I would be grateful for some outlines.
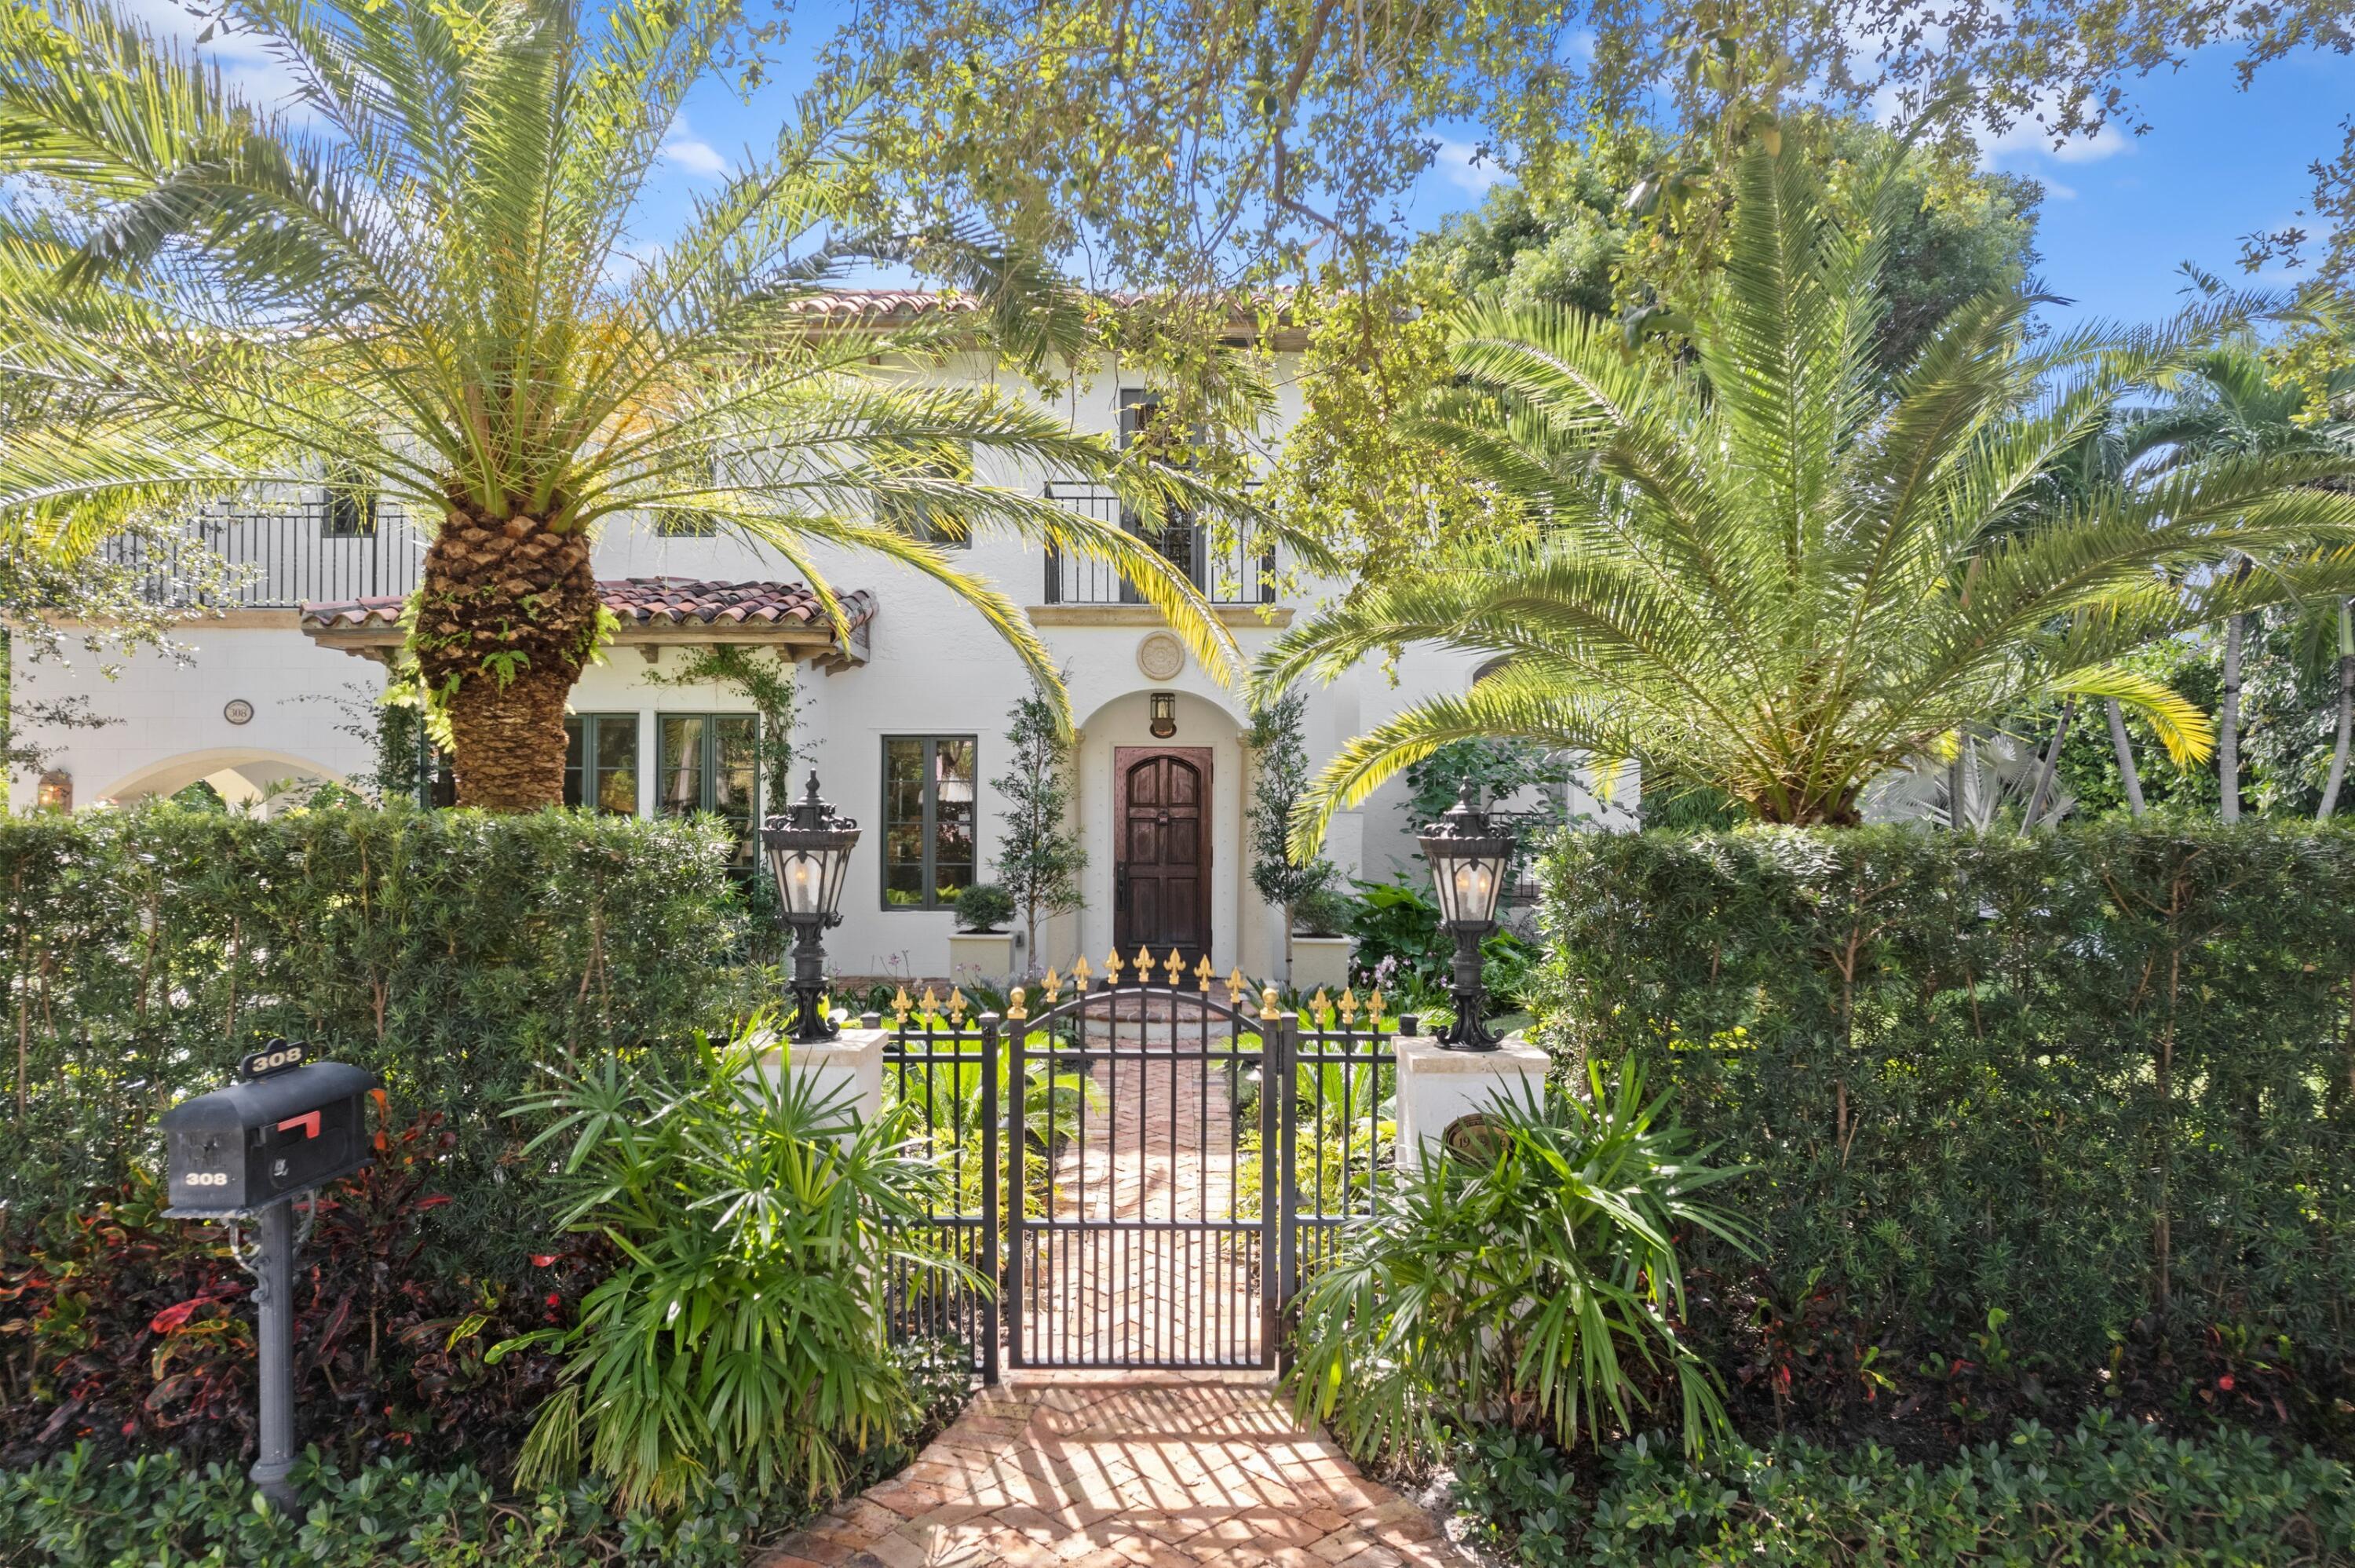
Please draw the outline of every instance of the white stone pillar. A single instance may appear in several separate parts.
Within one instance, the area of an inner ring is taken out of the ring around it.
[[[781,1069],[799,1079],[811,1081],[821,1103],[831,1097],[846,1100],[860,1122],[872,1121],[882,1113],[883,1048],[890,1032],[879,1027],[845,1026],[835,1040],[815,1043],[789,1043],[767,1045],[756,1057],[757,1070],[773,1077]]]
[[[1497,1108],[1498,1101],[1521,1102],[1542,1093],[1549,1059],[1545,1052],[1515,1033],[1491,1052],[1471,1052],[1445,1049],[1431,1035],[1401,1036],[1397,1040],[1397,1154],[1401,1167],[1420,1163],[1425,1143],[1438,1143],[1450,1125],[1471,1113]]]

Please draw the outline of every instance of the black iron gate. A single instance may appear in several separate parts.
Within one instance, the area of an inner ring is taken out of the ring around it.
[[[1034,1000],[1016,990],[1005,1013],[972,1017],[963,995],[899,999],[887,1053],[886,1088],[943,1167],[942,1198],[927,1214],[922,1245],[951,1252],[996,1291],[944,1282],[936,1273],[908,1266],[894,1282],[892,1330],[899,1338],[956,1344],[975,1372],[994,1380],[1001,1355],[1012,1367],[1172,1369],[1272,1367],[1279,1355],[1282,1309],[1348,1221],[1368,1215],[1391,1160],[1395,1056],[1379,1007],[1318,994],[1299,1014],[1279,1009],[1273,990],[1252,998],[1240,973],[1217,982],[1204,962],[1189,976],[1143,953],[1095,980],[1083,959],[1067,982],[1051,972]]]

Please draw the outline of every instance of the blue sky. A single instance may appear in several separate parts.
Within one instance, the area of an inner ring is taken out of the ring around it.
[[[2046,287],[2075,302],[2048,314],[2058,320],[2149,320],[2180,304],[2179,264],[2188,260],[2240,282],[2236,259],[2242,236],[2298,222],[2311,188],[2307,164],[2339,143],[2339,122],[2355,106],[2355,58],[2310,53],[2267,67],[2248,92],[2237,89],[2230,48],[2213,48],[2176,70],[2133,84],[2132,92],[2152,128],[2138,137],[2115,127],[2057,151],[2030,129],[2019,127],[1982,149],[1987,165],[2034,175],[2048,187],[2039,238]],[[670,150],[666,175],[645,216],[650,238],[657,238],[697,185],[714,182],[746,146],[766,146],[808,72],[807,57],[829,4],[814,0],[799,9],[803,27],[783,45],[775,80],[747,103],[714,82],[697,90]],[[1408,209],[1419,227],[1473,206],[1497,176],[1492,168],[1471,166],[1472,127],[1441,132],[1441,159],[1419,182]],[[230,70],[267,95],[269,65],[224,39],[209,47]],[[159,26],[193,37],[194,27],[175,0],[127,0],[133,8]],[[2280,285],[2295,275],[2276,270],[2257,281]]]

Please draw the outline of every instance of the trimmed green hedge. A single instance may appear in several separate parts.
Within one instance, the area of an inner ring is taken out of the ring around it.
[[[1844,1565],[2103,1564],[2324,1565],[2355,1563],[2355,1474],[2308,1448],[2286,1450],[2244,1433],[2224,1431],[2195,1442],[2097,1413],[2064,1438],[2030,1420],[1940,1466],[1908,1465],[1874,1445],[1840,1452],[1790,1440],[1760,1449],[1737,1442],[1689,1464],[1673,1444],[1642,1439],[1611,1448],[1593,1505],[1555,1487],[1543,1458],[1497,1440],[1476,1444],[1466,1456],[1457,1491],[1467,1510],[1498,1524],[1516,1561],[1538,1568],[1580,1563],[1597,1568],[1840,1568]]]
[[[1759,1268],[1699,1245],[1700,1266],[1721,1271],[1710,1325],[1736,1386],[1773,1393],[1799,1420],[1921,1408],[1966,1426],[1998,1404],[2035,1408],[2105,1393],[2275,1418],[2292,1412],[2344,1426],[2355,1377],[2355,832],[2146,823],[1979,837],[1910,830],[1561,836],[1546,857],[1544,926],[1554,953],[1535,989],[1545,1037],[1560,1059],[1643,1057],[1682,1124],[1727,1160],[1758,1167],[1727,1199],[1766,1234]]]
[[[373,1069],[384,1081],[394,1122],[442,1112],[459,1142],[442,1186],[454,1200],[439,1227],[462,1256],[512,1266],[526,1247],[516,1223],[512,1133],[498,1113],[537,1078],[535,1065],[605,1048],[679,1040],[691,1025],[715,1025],[757,997],[756,974],[744,963],[742,897],[726,874],[723,833],[711,823],[553,812],[515,817],[410,810],[325,809],[261,818],[162,806],[110,813],[0,819],[0,1019],[15,1049],[4,1102],[11,1130],[0,1168],[0,1200],[19,1213],[77,1199],[156,1153],[155,1115],[187,1093],[219,1086],[241,1053],[273,1033],[311,1040],[316,1051]]]

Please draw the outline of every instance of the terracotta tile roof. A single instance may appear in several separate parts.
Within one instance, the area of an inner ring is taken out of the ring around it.
[[[600,580],[602,599],[625,627],[740,624],[751,627],[824,626],[824,617],[815,595],[802,583],[773,581],[725,582],[666,577]],[[301,604],[301,624],[307,632],[396,627],[405,601],[401,596],[377,596]],[[872,593],[859,590],[838,596],[842,609],[854,630],[865,627],[877,607]]]

